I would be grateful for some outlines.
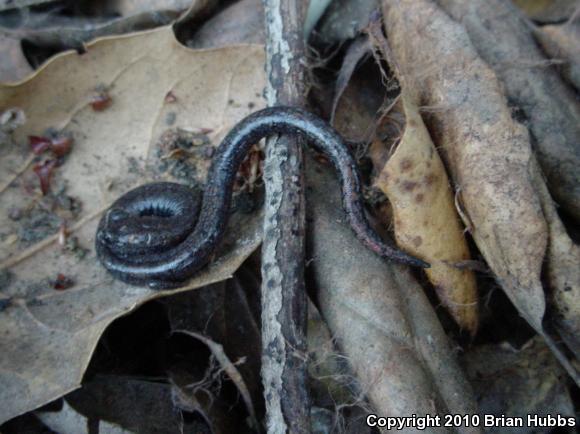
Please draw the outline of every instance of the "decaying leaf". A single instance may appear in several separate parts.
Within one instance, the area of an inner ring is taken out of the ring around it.
[[[540,329],[545,307],[543,291],[539,278],[541,265],[547,244],[546,225],[542,217],[539,201],[529,181],[528,167],[531,156],[528,134],[524,127],[513,121],[499,83],[493,72],[477,55],[465,31],[432,3],[425,1],[388,0],[383,3],[387,9],[386,26],[394,54],[401,69],[402,78],[409,88],[418,89],[425,112],[430,111],[429,122],[436,144],[442,147],[455,183],[461,190],[461,196],[470,219],[474,226],[473,236],[479,248],[512,300],[531,324]],[[429,29],[425,37],[401,38],[406,34],[422,35],[422,29]]]
[[[173,179],[191,184],[203,180],[210,158],[195,154],[191,166],[180,160],[166,159],[167,138],[196,135],[201,131],[212,131],[201,140],[216,145],[234,123],[262,102],[261,93],[264,80],[262,47],[241,46],[217,50],[193,51],[179,45],[170,28],[117,38],[106,38],[89,45],[85,54],[65,53],[55,58],[24,83],[0,88],[2,106],[21,108],[28,122],[13,132],[14,146],[1,147],[0,185],[10,184],[0,195],[0,209],[5,210],[15,208],[23,212],[19,218],[10,218],[4,211],[0,217],[2,239],[13,239],[0,248],[0,267],[8,271],[3,274],[0,309],[0,387],[4,404],[0,408],[0,422],[37,407],[77,387],[99,337],[111,321],[147,300],[167,293],[128,286],[111,278],[99,264],[93,252],[94,235],[98,218],[111,202],[130,188],[154,179]],[[260,216],[239,214],[232,219],[222,251],[212,265],[177,291],[199,287],[229,277],[260,242]],[[36,180],[28,178],[32,171],[28,135],[44,135],[47,130],[65,133],[74,138],[74,148],[55,170],[52,181],[53,193],[41,201]],[[105,110],[96,112],[90,107],[91,95],[105,88],[113,101]],[[57,292],[48,281],[59,273],[66,273],[76,284],[71,288]],[[56,244],[64,210],[67,218],[66,249]],[[166,103],[166,96],[170,91],[177,97],[174,103]]]
[[[577,91],[580,91],[580,21],[574,21],[559,25],[551,25],[543,26],[535,32],[536,38],[546,53],[556,62],[562,62],[558,67],[566,79],[575,87]]]
[[[387,196],[393,208],[394,218],[394,228],[397,244],[410,253],[425,260],[431,264],[431,268],[425,270],[437,293],[439,298],[460,326],[472,334],[476,333],[478,322],[478,302],[476,281],[472,271],[455,267],[455,263],[470,259],[470,254],[454,204],[454,197],[442,162],[415,105],[407,94],[403,91],[400,102],[406,119],[403,135],[396,149],[385,164],[380,157],[386,150],[383,143],[376,142],[371,150],[376,169],[379,173],[375,183]]]
[[[576,357],[580,358],[580,247],[571,240],[558,216],[555,205],[547,189],[538,166],[534,164],[532,174],[532,179],[539,196],[544,216],[548,225],[549,235],[549,243],[546,255],[546,273],[548,289],[548,299],[551,303],[555,324],[570,349],[575,353]]]
[[[539,333],[544,334],[542,325],[545,309],[545,301],[540,275],[549,240],[548,226],[543,214],[539,196],[532,181],[535,161],[531,151],[529,135],[524,127],[513,120],[500,83],[493,71],[479,57],[464,28],[432,3],[427,1],[385,0],[383,4],[386,14],[386,27],[396,61],[401,69],[402,78],[409,89],[417,89],[425,113],[429,112],[428,125],[436,144],[441,147],[456,185],[460,190],[466,213],[473,226],[472,236],[499,282],[520,313]],[[578,381],[578,376],[568,363],[560,359]],[[413,38],[402,37],[409,34],[418,36]],[[552,340],[546,337],[546,341],[552,345]]]
[[[479,406],[479,413],[483,419],[485,415],[523,417],[524,427],[510,428],[497,425],[486,428],[486,432],[497,434],[512,433],[530,433],[538,432],[538,428],[527,424],[527,416],[542,416],[559,414],[563,417],[574,417],[574,406],[566,386],[567,379],[566,375],[540,338],[534,338],[519,350],[506,343],[481,346],[468,351],[461,357],[461,361],[474,388]]]
[[[310,189],[307,195],[307,211],[310,217],[309,232],[311,264],[309,272],[317,286],[320,310],[338,344],[355,372],[362,391],[368,398],[376,413],[400,416],[414,414],[475,413],[475,406],[469,386],[455,360],[444,332],[422,289],[404,268],[388,264],[359,243],[346,222],[341,207],[338,185],[331,174],[309,159],[307,163],[307,178]],[[459,432],[479,432],[478,428],[462,428]]]
[[[545,176],[548,188],[559,205],[580,222],[580,140],[580,107],[573,92],[567,87],[555,69],[537,46],[528,23],[508,0],[475,0],[468,2],[460,2],[452,0],[438,0],[445,10],[464,26],[478,54],[493,70],[502,84],[506,96],[522,113],[533,140],[533,148]]]

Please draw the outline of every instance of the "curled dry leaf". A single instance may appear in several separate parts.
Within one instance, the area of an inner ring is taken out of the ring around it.
[[[428,125],[437,145],[442,148],[455,183],[460,189],[465,211],[473,226],[472,234],[474,239],[500,284],[520,313],[546,340],[575,379],[579,381],[577,373],[555,348],[551,339],[545,335],[542,325],[545,309],[545,299],[540,276],[543,262],[548,246],[548,227],[536,188],[532,181],[535,162],[526,128],[513,120],[499,81],[493,71],[478,56],[464,28],[430,2],[419,0],[385,0],[386,26],[395,59],[408,89],[417,89],[421,102],[430,113]],[[408,34],[418,35],[407,39]]]
[[[573,352],[580,360],[580,247],[571,240],[557,213],[555,205],[547,189],[538,166],[534,163],[532,174],[532,180],[538,192],[544,216],[548,225],[549,235],[549,242],[546,257],[547,266],[546,272],[549,300],[553,309],[553,317],[556,326],[559,330],[562,337]]]
[[[129,189],[153,179],[171,180],[173,175],[191,184],[204,179],[209,159],[195,160],[195,169],[183,175],[176,169],[185,167],[168,164],[159,158],[158,140],[170,128],[190,129],[208,128],[213,130],[211,141],[215,146],[234,123],[250,111],[248,105],[260,107],[264,80],[262,47],[244,46],[214,50],[194,51],[178,44],[170,27],[119,38],[106,38],[89,45],[85,54],[67,53],[59,55],[24,83],[0,88],[2,106],[22,108],[28,121],[13,132],[14,146],[0,148],[0,184],[13,180],[0,195],[0,209],[30,209],[32,198],[17,188],[23,179],[16,172],[32,155],[27,142],[27,136],[50,129],[75,137],[74,148],[53,176],[52,187],[66,187],[66,194],[82,202],[82,213],[66,226],[78,243],[77,248],[65,251],[57,244],[59,221],[34,244],[25,244],[23,239],[0,249],[0,268],[10,270],[13,279],[1,291],[2,300],[9,300],[0,310],[0,396],[4,404],[0,408],[0,422],[37,407],[78,387],[94,347],[102,332],[114,319],[150,299],[167,293],[129,286],[113,279],[99,264],[93,250],[94,236],[99,215],[118,197]],[[187,290],[228,278],[260,242],[260,215],[233,215],[221,252],[212,264],[177,291]],[[115,102],[103,112],[94,112],[88,103],[89,97],[97,86],[106,86]],[[15,221],[2,212],[0,222],[3,235],[23,234],[22,219]],[[55,291],[49,282],[57,272],[64,272],[74,280],[76,286],[66,291]],[[169,90],[178,97],[179,104],[166,104],[164,100]],[[239,105],[227,104],[230,99],[238,101]],[[170,112],[172,124],[166,124]]]
[[[527,131],[523,126],[513,121],[499,82],[493,72],[477,55],[464,29],[429,1],[388,0],[383,2],[386,9],[386,27],[394,56],[399,66],[405,87],[418,90],[420,101],[430,113],[428,120],[436,144],[442,148],[455,183],[460,188],[465,210],[473,224],[473,236],[479,248],[509,296],[522,314],[539,331],[545,308],[543,289],[539,279],[541,266],[547,244],[546,224],[543,218],[539,201],[529,179],[531,152]],[[410,33],[418,37],[407,38]]]
[[[404,91],[401,97],[402,108],[406,117],[404,133],[395,151],[386,163],[380,161],[380,154],[386,151],[382,143],[376,142],[371,151],[376,168],[379,174],[375,183],[388,197],[393,208],[394,218],[394,229],[397,242],[404,250],[430,263],[432,268],[424,270],[436,291],[439,298],[460,326],[472,334],[476,332],[478,324],[478,304],[477,289],[474,272],[454,267],[454,263],[470,259],[470,254],[454,204],[454,197],[442,162],[415,105]]]
[[[560,25],[550,25],[542,27],[535,32],[536,38],[546,53],[556,62],[562,62],[559,68],[566,79],[575,87],[577,91],[580,91],[580,21],[575,21]]]
[[[473,414],[476,408],[470,388],[455,360],[447,338],[421,287],[404,268],[389,264],[361,245],[345,220],[340,201],[339,186],[329,171],[310,159],[307,163],[307,178],[310,188],[307,195],[307,211],[310,223],[308,227],[312,261],[310,266],[313,280],[317,287],[320,310],[339,346],[355,372],[362,391],[368,398],[376,413],[393,416],[407,416],[411,414],[439,414],[450,413]],[[479,432],[478,428],[460,428],[458,432]]]
[[[580,139],[580,106],[573,92],[569,89],[538,47],[532,33],[530,24],[508,0],[474,0],[470,1],[438,0],[447,12],[464,26],[478,54],[494,71],[504,87],[507,98],[523,112],[525,123],[533,137],[533,146],[539,163],[547,179],[548,188],[561,207],[580,222]]]

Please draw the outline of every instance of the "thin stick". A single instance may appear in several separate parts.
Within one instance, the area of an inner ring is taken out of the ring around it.
[[[302,165],[303,158],[300,140],[282,137],[268,142],[264,177],[266,188],[264,230],[262,257],[262,341],[263,345],[262,374],[266,404],[266,419],[268,433],[310,433],[309,400],[306,384],[307,377],[306,362],[306,333],[307,307],[304,283],[304,201]],[[263,0],[266,24],[266,63],[267,79],[266,98],[269,106],[280,105],[304,106],[305,80],[303,26],[303,8],[300,0]]]

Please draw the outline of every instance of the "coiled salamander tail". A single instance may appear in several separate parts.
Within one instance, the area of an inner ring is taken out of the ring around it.
[[[319,117],[301,109],[289,107],[273,107],[256,112],[241,120],[229,133],[218,147],[209,170],[207,184],[200,204],[200,193],[183,185],[168,182],[147,184],[130,191],[118,199],[102,217],[96,233],[96,251],[101,262],[115,277],[129,283],[159,289],[177,287],[208,263],[223,237],[229,216],[234,179],[240,165],[252,145],[261,139],[274,134],[296,135],[304,137],[307,142],[331,161],[340,178],[343,206],[348,220],[359,241],[383,258],[413,266],[425,268],[430,264],[405,253],[384,242],[372,229],[365,215],[358,169],[350,150],[338,133]]]

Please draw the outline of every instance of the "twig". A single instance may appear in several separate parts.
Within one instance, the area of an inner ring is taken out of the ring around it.
[[[307,306],[304,285],[304,201],[301,141],[283,137],[268,142],[264,176],[266,187],[264,234],[262,258],[262,340],[263,344],[262,375],[266,405],[266,417],[268,433],[310,433],[309,400],[306,384],[306,320]],[[305,91],[304,44],[302,28],[303,6],[301,0],[263,0],[265,10],[267,87],[266,94],[268,105],[284,105],[303,106]]]

